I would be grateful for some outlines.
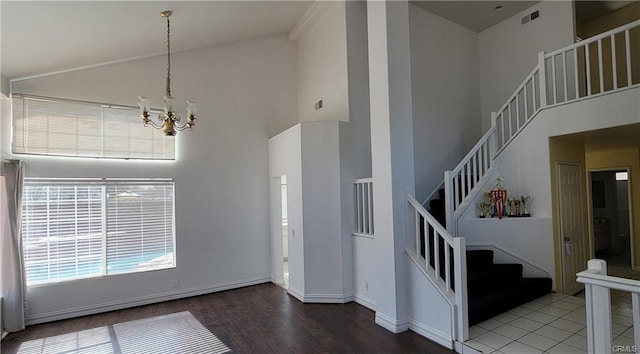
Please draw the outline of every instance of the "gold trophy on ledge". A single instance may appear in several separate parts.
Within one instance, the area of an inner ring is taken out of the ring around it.
[[[530,217],[531,215],[529,212],[529,207],[533,199],[533,196],[531,195],[522,195],[520,198],[521,201],[523,206],[523,212],[522,216],[525,217]]]

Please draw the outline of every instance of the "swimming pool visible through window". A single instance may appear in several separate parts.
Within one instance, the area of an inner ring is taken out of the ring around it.
[[[103,179],[72,180],[68,179],[26,179],[23,196],[22,237],[27,286],[109,275],[163,269],[175,267],[174,182],[170,180],[125,180]]]

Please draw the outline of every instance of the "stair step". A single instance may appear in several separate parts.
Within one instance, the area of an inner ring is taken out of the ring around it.
[[[493,291],[489,291],[479,295],[469,297],[468,301],[469,311],[469,325],[472,326],[510,310],[551,292],[551,287],[552,283],[550,278],[522,278],[519,286],[508,287],[499,289],[497,288]]]
[[[467,250],[466,254],[467,262],[467,270],[485,269],[490,268],[493,264],[493,250]]]
[[[471,296],[475,296],[487,292],[493,291],[497,288],[501,288],[516,287],[520,285],[522,280],[523,268],[522,264],[494,264],[490,267],[485,269],[477,269],[475,270],[469,269],[467,274],[468,292]]]

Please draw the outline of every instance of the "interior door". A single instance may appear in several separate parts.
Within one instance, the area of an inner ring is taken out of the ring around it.
[[[562,249],[562,263],[563,289],[566,294],[574,294],[584,289],[584,285],[576,281],[576,273],[586,269],[586,237],[584,227],[584,213],[582,179],[582,169],[580,164],[558,164],[558,190],[560,221],[560,233]]]

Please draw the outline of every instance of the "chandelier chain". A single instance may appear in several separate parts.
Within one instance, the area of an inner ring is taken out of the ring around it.
[[[168,15],[167,18],[167,68],[166,89],[166,94],[169,98],[171,95],[171,91],[170,84],[171,86],[170,71],[171,67],[170,56],[170,20]]]

